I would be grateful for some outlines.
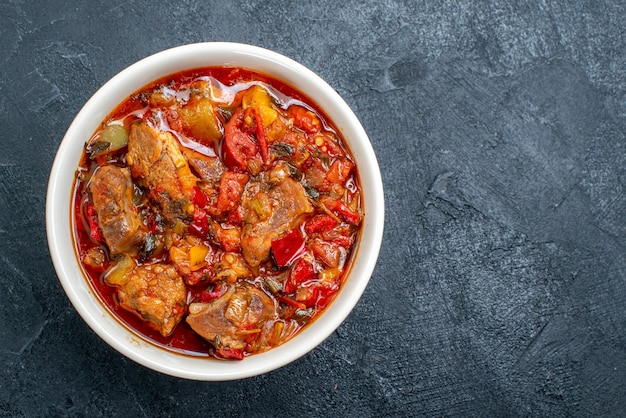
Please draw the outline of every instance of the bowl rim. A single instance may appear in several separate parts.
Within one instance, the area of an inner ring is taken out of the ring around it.
[[[344,322],[361,297],[374,271],[382,242],[384,223],[384,192],[379,166],[368,136],[353,111],[335,90],[314,72],[294,60],[276,52],[253,45],[229,42],[202,42],[173,47],[148,56],[123,69],[104,84],[88,99],[70,124],[58,148],[51,168],[46,197],[46,229],[49,250],[57,276],[72,305],[91,329],[109,345],[126,357],[148,368],[168,375],[192,380],[221,381],[240,379],[262,374],[277,369],[302,357],[320,344]],[[194,357],[169,351],[145,340],[125,326],[109,312],[92,289],[77,260],[71,230],[71,199],[75,172],[85,141],[112,109],[130,95],[154,80],[182,70],[209,66],[237,66],[267,73],[302,92],[319,106],[341,132],[358,166],[365,214],[362,227],[361,238],[348,276],[334,300],[318,318],[287,342],[266,352],[253,355],[237,362],[208,360],[203,357]]]

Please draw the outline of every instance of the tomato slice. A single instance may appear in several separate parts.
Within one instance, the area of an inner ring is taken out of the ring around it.
[[[227,167],[231,169],[236,169],[245,172],[248,168],[248,160],[252,159],[257,156],[258,151],[257,147],[251,136],[241,130],[244,118],[244,112],[242,108],[237,108],[231,118],[225,126],[223,146],[224,162]]]
[[[319,239],[315,239],[310,243],[310,247],[317,259],[322,261],[330,267],[338,267],[340,261],[341,255],[340,247],[336,244]]]
[[[343,185],[347,179],[352,170],[354,165],[351,161],[347,160],[336,159],[332,164],[329,169],[326,175],[326,178],[333,183]]]
[[[291,105],[288,110],[288,115],[294,119],[295,126],[310,134],[312,134],[320,131],[321,127],[321,122],[317,116],[311,111],[301,106],[295,105]]]

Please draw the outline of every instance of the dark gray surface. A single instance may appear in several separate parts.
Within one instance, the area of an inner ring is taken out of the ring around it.
[[[566,7],[555,1],[304,2],[272,1],[220,2],[184,1],[161,7],[150,1],[110,2],[67,1],[25,2],[0,2],[0,122],[3,151],[0,155],[0,416],[384,416],[625,415],[626,409],[626,8],[624,2],[580,1]],[[152,372],[122,357],[97,338],[72,308],[59,285],[47,250],[44,217],[47,177],[59,142],[77,111],[99,86],[133,61],[168,47],[191,42],[215,40],[246,42],[275,50],[303,63],[326,79],[353,107],[370,136],[383,173],[387,213],[384,241],[376,271],[358,307],[339,330],[313,352],[279,371],[242,381],[221,383],[189,382]]]

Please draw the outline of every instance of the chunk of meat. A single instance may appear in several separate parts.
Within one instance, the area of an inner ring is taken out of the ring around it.
[[[232,227],[226,228],[218,222],[212,221],[210,224],[211,232],[215,239],[219,244],[222,250],[226,252],[241,252],[241,246],[240,242],[241,236],[241,228]]]
[[[183,149],[183,154],[187,157],[189,164],[193,170],[200,179],[213,185],[217,185],[220,181],[222,175],[226,169],[220,158],[216,156],[207,156],[195,151],[187,149]]]
[[[93,270],[98,272],[102,272],[106,269],[107,263],[107,257],[102,248],[98,247],[93,247],[88,250],[83,257],[83,263],[88,267]]]
[[[314,210],[308,199],[303,186],[291,178],[286,177],[273,187],[261,182],[249,182],[242,198],[242,205],[244,209],[244,225],[242,229],[241,244],[243,256],[251,266],[257,266],[269,256],[272,241],[291,230],[300,224],[305,216]]]
[[[241,255],[234,253],[225,253],[222,258],[214,267],[216,280],[222,280],[228,283],[234,283],[239,279],[243,279],[252,277],[252,273],[241,256]]]
[[[276,307],[272,299],[264,292],[251,284],[244,282],[230,287],[224,295],[208,303],[192,303],[189,307],[189,313],[186,320],[193,330],[201,336],[212,343],[219,349],[244,349],[247,341],[260,334],[264,323],[277,316]]]
[[[150,197],[158,203],[166,220],[174,222],[178,219],[188,217],[193,208],[192,203],[193,189],[199,179],[191,171],[187,160],[182,153],[175,137],[170,133],[155,129],[142,122],[138,122],[131,125],[129,137],[127,160],[133,178],[139,179],[139,184],[151,190]]]
[[[98,216],[98,224],[102,232],[103,237],[112,254],[127,253],[131,255],[136,255],[140,246],[144,241],[147,231],[139,219],[137,211],[132,203],[133,193],[133,186],[129,170],[112,165],[105,165],[96,170],[91,179],[89,185],[93,204]]]
[[[137,313],[155,329],[164,336],[170,335],[176,326],[181,320],[185,311],[187,292],[184,282],[173,266],[164,264],[149,264],[136,266],[130,258],[124,258],[106,278],[108,283],[119,287],[118,294],[120,304],[123,308]]]

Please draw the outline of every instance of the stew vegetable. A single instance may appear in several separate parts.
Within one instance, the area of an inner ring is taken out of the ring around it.
[[[238,68],[205,68],[175,74],[148,85],[118,106],[88,141],[76,177],[74,199],[74,238],[83,269],[102,300],[120,320],[146,338],[169,349],[190,354],[235,360],[270,349],[288,340],[319,315],[340,289],[356,246],[363,217],[357,171],[352,157],[328,119],[297,91],[266,75]]]

